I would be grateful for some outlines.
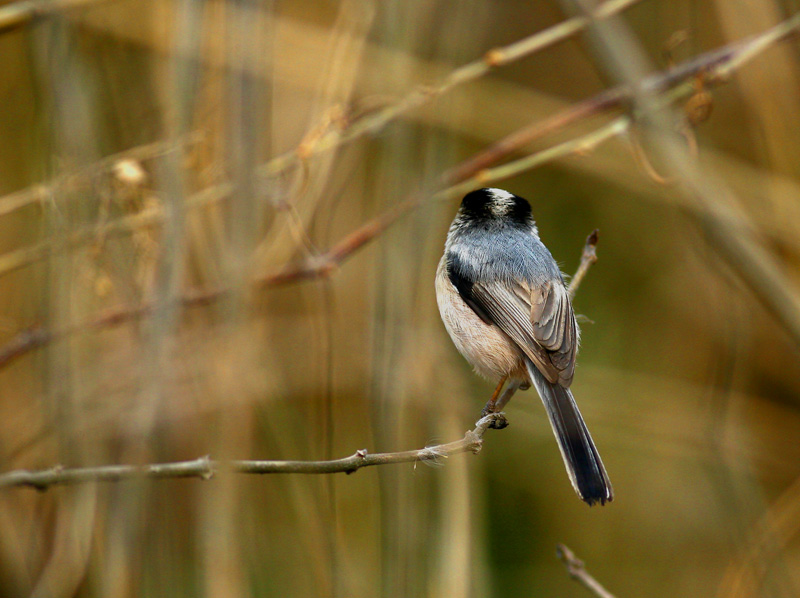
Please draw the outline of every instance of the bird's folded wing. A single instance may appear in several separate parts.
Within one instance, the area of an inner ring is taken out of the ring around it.
[[[554,281],[533,289],[524,282],[481,281],[473,284],[471,290],[471,301],[477,304],[525,353],[549,381],[568,387],[573,378],[578,339],[578,329],[567,290],[561,281]]]

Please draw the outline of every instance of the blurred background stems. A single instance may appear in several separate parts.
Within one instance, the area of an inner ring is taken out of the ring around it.
[[[225,476],[218,479],[141,481],[0,492],[0,595],[416,596],[569,595],[578,592],[554,554],[556,543],[565,542],[615,596],[649,595],[788,596],[797,595],[800,358],[790,317],[753,291],[768,262],[775,290],[790,306],[798,297],[800,203],[798,113],[797,5],[781,0],[749,4],[613,0],[572,15],[555,2],[422,2],[199,0],[59,0],[47,3],[0,2],[0,277],[0,463],[0,470],[198,459],[325,459],[354,453],[405,450],[457,439],[473,424],[492,387],[476,379],[452,347],[438,318],[431,281],[460,193],[489,181],[531,199],[541,236],[567,272],[574,272],[587,232],[600,228],[599,258],[575,299],[584,333],[574,391],[608,466],[618,498],[604,509],[588,509],[572,494],[538,399],[529,391],[509,403],[510,428],[490,436],[480,456],[365,469],[352,476]],[[614,86],[657,71],[669,78],[690,63],[751,35],[760,35],[724,67],[699,67],[669,94],[649,89],[653,102],[673,101],[668,133],[644,125],[641,97]],[[719,208],[736,215],[726,241],[751,243],[761,253],[752,277],[709,245],[697,218],[720,222]],[[681,189],[664,143],[686,154],[695,184],[713,188],[714,198],[702,210]],[[616,13],[634,42],[619,57],[621,34],[613,31],[594,44],[577,32]],[[637,55],[649,67],[623,74]]]

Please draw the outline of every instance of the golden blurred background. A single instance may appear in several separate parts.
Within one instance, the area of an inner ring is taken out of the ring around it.
[[[800,594],[800,44],[790,35],[751,46],[747,59],[716,78],[712,63],[687,78],[670,118],[701,102],[703,118],[675,119],[683,156],[711,194],[700,195],[659,151],[659,133],[630,98],[542,131],[462,182],[451,170],[509,137],[621,83],[602,48],[614,40],[578,31],[585,23],[556,1],[182,0],[51,0],[47,2],[0,2],[0,473],[22,469],[172,462],[193,459],[334,459],[366,447],[371,453],[410,450],[458,439],[475,423],[493,385],[476,377],[452,345],[438,317],[432,279],[461,191],[492,184],[530,199],[541,236],[566,273],[575,272],[587,233],[600,229],[599,256],[576,296],[584,336],[573,389],[615,486],[615,502],[590,509],[574,495],[536,392],[519,393],[506,409],[511,427],[485,435],[483,451],[424,462],[366,468],[352,475],[218,475],[211,479],[155,479],[0,490],[0,596],[282,596],[337,597],[588,596],[556,557],[556,544],[568,545],[614,596],[792,597]],[[630,57],[662,72],[784,23],[797,28],[797,1],[612,0],[642,54]],[[555,37],[515,56],[504,49],[541,31]],[[596,144],[594,134],[615,121],[626,125]],[[745,248],[758,259],[733,258],[728,246]]]

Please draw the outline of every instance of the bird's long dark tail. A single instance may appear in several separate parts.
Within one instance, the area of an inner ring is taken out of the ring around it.
[[[570,390],[559,385],[550,383],[531,362],[527,362],[529,373],[545,407],[562,455],[568,475],[577,493],[587,504],[592,505],[597,502],[602,504],[613,499],[613,491],[602,461]]]

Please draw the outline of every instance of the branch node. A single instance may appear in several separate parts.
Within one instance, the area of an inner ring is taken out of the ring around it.
[[[477,185],[483,185],[489,183],[493,178],[491,173],[489,169],[482,169],[475,173],[474,178]]]
[[[212,460],[210,459],[210,455],[205,455],[200,458],[199,461],[203,467],[203,469],[200,474],[201,479],[205,481],[211,480],[214,476],[216,472],[215,471]]]
[[[583,562],[575,556],[571,550],[563,544],[559,543],[556,547],[556,555],[566,566],[569,576],[581,584],[599,598],[614,598],[614,596],[609,592],[587,571]]]
[[[344,471],[345,475],[350,475],[354,473],[359,469],[366,464],[366,459],[368,455],[368,449],[364,448],[365,449],[358,449],[353,456],[352,456],[347,460],[356,459],[349,468]]]
[[[484,54],[483,61],[490,67],[497,67],[502,65],[506,60],[506,55],[501,48],[493,48],[488,51]]]
[[[571,578],[575,579],[579,579],[583,572],[585,572],[585,565],[583,561],[577,558],[571,550],[563,544],[558,543],[556,547],[556,553],[558,558],[566,565],[567,571]]]
[[[336,270],[338,265],[336,261],[323,255],[314,260],[310,269],[316,271],[319,277],[324,278],[330,277]]]
[[[480,452],[482,448],[483,440],[480,434],[473,430],[470,430],[466,432],[464,440],[465,440],[467,444],[470,451],[474,454],[476,454]]]
[[[487,429],[493,428],[493,425],[504,420],[505,420],[505,415],[502,411],[497,413],[489,413],[477,421],[475,429],[470,431],[472,433],[478,436],[478,438],[482,438]]]
[[[35,472],[28,470],[23,470],[22,475],[23,478],[28,478],[29,475],[31,480],[27,483],[31,486],[38,492],[43,493],[47,491],[49,487],[49,484],[45,482],[36,482]],[[55,473],[59,472],[63,468],[60,466],[56,466],[48,471]]]

